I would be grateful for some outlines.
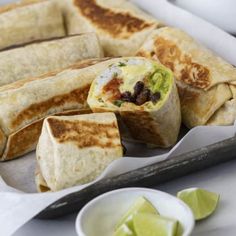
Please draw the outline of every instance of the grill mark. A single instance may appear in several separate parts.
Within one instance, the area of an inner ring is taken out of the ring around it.
[[[74,0],[74,5],[78,7],[78,9],[82,15],[90,21],[99,28],[113,36],[125,39],[129,38],[133,33],[139,32],[154,25],[154,23],[149,23],[144,21],[144,20],[131,15],[130,13],[116,12],[108,8],[103,7],[97,4],[95,0]]]
[[[87,85],[82,88],[76,89],[68,93],[61,95],[55,96],[45,101],[38,103],[30,105],[30,106],[19,113],[13,120],[10,127],[14,128],[20,126],[24,121],[32,119],[38,116],[42,117],[50,108],[62,106],[68,103],[72,102],[80,104],[86,104],[86,100],[89,92],[90,85]]]
[[[197,88],[205,89],[210,86],[210,71],[204,66],[194,62],[190,56],[181,52],[181,51],[175,44],[170,41],[163,38],[157,38],[154,44],[155,51],[155,55],[160,61],[163,64],[169,68],[174,72],[176,79],[180,80],[187,84],[188,84]]]
[[[38,122],[36,122],[24,128],[16,133],[11,135],[8,140],[7,149],[6,147],[5,153],[4,160],[10,160],[25,154],[26,153],[34,149],[38,141],[40,135],[43,122],[43,119]]]
[[[4,161],[10,160],[29,152],[31,150],[35,149],[35,147],[38,141],[41,131],[44,119],[43,117],[42,119],[35,122],[10,135],[8,139],[7,148],[5,149],[4,156]],[[91,109],[83,109],[81,110],[76,110],[62,111],[64,112],[54,114],[54,116],[69,116],[83,114],[87,114],[91,113]]]
[[[142,141],[145,143],[149,143],[157,145],[163,147],[165,147],[165,143],[159,132],[157,125],[153,119],[151,118],[149,113],[144,111],[122,111],[121,114],[122,119],[125,124],[129,130],[131,135],[134,139]]]
[[[119,144],[114,144],[114,140],[121,138],[119,136],[117,124],[114,122],[110,124],[99,124],[94,122],[84,121],[67,121],[50,118],[47,120],[50,126],[53,136],[57,139],[59,143],[73,142],[80,148],[90,147],[97,146],[103,148],[114,148],[119,146]]]

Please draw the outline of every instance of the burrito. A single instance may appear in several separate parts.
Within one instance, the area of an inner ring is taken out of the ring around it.
[[[90,32],[96,32],[100,40],[106,56],[133,56],[150,33],[154,29],[162,26],[162,23],[140,10],[135,5],[125,0],[108,1],[100,0],[64,0],[66,1],[57,0],[64,12],[66,21],[67,31],[70,34]]]
[[[85,184],[94,180],[100,175],[111,162],[122,157],[123,155],[123,148],[121,144],[120,135],[115,114],[111,113],[93,113],[95,114],[80,115],[74,116],[48,117],[44,122],[36,153],[38,168],[36,175],[36,183],[38,191],[42,192],[47,190],[56,191],[77,185]]]
[[[5,161],[18,157],[35,149],[41,130],[43,119],[50,115],[67,113],[67,115],[74,114],[79,114],[84,111],[84,109],[88,110],[87,99],[90,86],[94,78],[110,64],[117,59],[104,59],[96,60],[94,59],[80,62],[64,70],[58,72],[54,72],[40,77],[23,80],[4,86],[0,87],[0,160]]]
[[[37,77],[48,72],[65,68],[73,64],[82,59],[93,58],[98,58],[103,56],[103,52],[100,45],[96,35],[93,33],[88,33],[90,34],[77,35],[54,40],[45,41],[45,42],[31,44],[27,46],[13,49],[11,50],[0,52],[0,86],[11,83],[15,81],[23,79],[27,79],[31,77]]]
[[[180,104],[178,95],[172,72],[163,66],[153,61],[142,58],[134,57],[132,58],[120,59],[120,61],[111,65],[98,76],[93,82],[90,89],[88,99],[88,103],[93,112],[99,112],[110,111],[120,115],[121,122],[127,127],[133,139],[150,145],[165,148],[172,146],[177,140],[179,132],[181,120]]]
[[[62,14],[61,10],[57,4],[54,1],[36,0],[23,1],[25,2],[6,5],[0,8],[0,30],[1,34],[0,41],[0,50],[14,46],[34,41],[52,38],[65,36],[65,31],[64,27]]]
[[[164,27],[153,32],[140,49],[137,55],[156,60],[172,70],[174,74],[176,81],[180,97],[183,122],[187,127],[191,128],[200,125],[229,125],[233,123],[236,117],[235,87],[236,77],[236,69],[231,65],[215,54],[198,43],[186,33],[178,29],[169,27]]]

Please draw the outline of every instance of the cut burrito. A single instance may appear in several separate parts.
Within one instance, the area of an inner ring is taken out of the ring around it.
[[[88,103],[91,109],[95,112],[111,111],[120,115],[121,120],[128,129],[133,139],[152,145],[164,148],[172,146],[177,141],[181,120],[179,99],[172,72],[163,66],[153,61],[142,58],[134,57],[132,58],[122,59],[118,62],[113,64],[97,77],[92,83],[88,98]]]
[[[61,10],[57,4],[53,1],[47,1],[43,0],[41,1],[29,0],[21,3],[17,3],[4,6],[0,8],[0,30],[1,34],[0,39],[0,50],[3,49],[37,40],[49,39],[50,38],[65,36],[65,31],[64,27],[62,14]]]
[[[233,123],[236,117],[235,86],[234,84],[236,80],[236,69],[231,65],[198,43],[186,33],[178,29],[167,27],[154,31],[140,49],[137,55],[157,60],[171,69],[174,73],[178,88],[180,97],[183,122],[189,128],[201,125],[228,125]]]
[[[15,81],[23,79],[27,79],[31,77],[35,77],[40,76],[51,71],[58,70],[69,66],[73,64],[82,59],[93,58],[98,58],[103,56],[103,52],[100,45],[96,35],[93,33],[88,33],[90,34],[77,35],[54,40],[45,41],[45,42],[31,44],[27,46],[13,49],[11,50],[0,52],[0,86],[11,83]]]
[[[89,60],[78,63],[60,72],[51,73],[38,78],[23,80],[8,85],[0,87],[0,161],[9,160],[20,156],[34,149],[37,143],[41,128],[43,119],[49,115],[65,113],[74,114],[81,113],[81,110],[88,109],[87,101],[87,97],[90,86],[94,78],[110,64],[118,59],[102,59],[98,60]]]
[[[122,157],[123,155],[123,148],[121,144],[120,136],[118,127],[116,117],[113,113],[102,113],[98,114],[79,115],[75,116],[49,117],[43,121],[44,122],[36,153],[37,159],[38,169],[36,173],[36,183],[38,191],[42,192],[47,190],[56,191],[66,188],[87,183],[96,179],[111,162]]]
[[[67,29],[68,33],[71,34],[89,32],[96,32],[100,39],[102,45],[107,56],[133,56],[153,29],[154,29],[163,25],[154,18],[145,13],[129,2],[125,0],[107,1],[109,0],[66,0],[64,1],[58,0],[58,2],[62,7],[65,13]]]

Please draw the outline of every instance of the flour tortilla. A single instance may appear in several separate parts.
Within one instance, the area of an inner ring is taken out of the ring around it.
[[[8,84],[22,79],[26,79],[39,76],[46,73],[53,71],[62,69],[71,65],[83,59],[92,58],[98,58],[103,56],[103,52],[100,45],[96,35],[93,33],[89,33],[87,34],[77,35],[68,37],[31,44],[27,46],[13,49],[6,51],[0,52],[0,86]]]
[[[182,115],[184,124],[190,128],[200,125],[206,125],[211,118],[224,104],[232,99],[233,95],[229,84],[236,82],[236,69],[231,65],[198,43],[186,33],[178,29],[169,27],[165,27],[154,31],[139,50],[137,55],[155,59],[171,69],[174,73],[180,96]],[[232,124],[231,120],[223,122],[223,123],[228,124]],[[217,123],[214,124],[222,124],[221,122]]]
[[[0,30],[1,34],[0,41],[0,50],[5,49],[10,47],[27,43],[37,40],[42,40],[52,38],[65,36],[66,33],[63,22],[62,12],[59,6],[53,1],[34,1],[26,1],[24,2],[11,4],[0,7]]]
[[[36,78],[19,81],[9,85],[0,88],[0,149],[1,151],[0,156],[2,161],[16,158],[34,149],[41,129],[42,123],[44,118],[51,115],[67,112],[70,114],[71,111],[76,112],[79,114],[85,109],[89,109],[87,102],[87,97],[90,86],[94,78],[111,63],[118,59],[94,59],[80,62],[68,68],[58,72],[54,72],[44,76]]]
[[[146,37],[150,34],[153,29],[160,27],[164,24],[150,16],[139,9],[133,4],[125,0],[107,1],[109,0],[66,0],[65,1],[57,0],[58,4],[60,4],[64,12],[66,21],[67,30],[69,34],[89,32],[96,32],[100,40],[106,56],[133,56],[144,41]]]
[[[232,93],[233,97],[233,98],[228,101],[226,101],[224,105],[218,110],[215,113],[207,123],[207,125],[227,125],[232,124],[235,122],[236,118],[236,86],[232,85],[230,85],[230,89]]]
[[[36,183],[38,191],[48,191],[46,190],[57,191],[66,188],[87,183],[92,181],[101,174],[104,169],[113,161],[123,156],[123,148],[121,144],[120,136],[117,122],[115,114],[111,113],[101,113],[99,114],[93,114],[72,116],[48,117],[44,122],[36,153],[38,166],[38,170],[36,176]]]

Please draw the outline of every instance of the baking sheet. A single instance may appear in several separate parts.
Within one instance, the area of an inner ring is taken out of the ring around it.
[[[25,223],[46,207],[56,200],[68,194],[80,190],[88,185],[78,186],[55,193],[47,193],[41,194],[35,193],[34,177],[35,153],[33,152],[23,158],[9,162],[4,163],[0,163],[0,174],[4,180],[0,180],[0,233],[5,236],[10,235]],[[137,144],[127,145],[128,155],[133,157],[127,157],[112,163],[106,170],[100,178],[110,177],[119,174],[172,157],[173,156],[199,148],[234,136],[236,131],[236,126],[230,126],[226,127],[197,127],[188,132],[185,136],[170,152],[163,154],[163,150],[155,149],[148,150],[142,145]],[[135,2],[144,9],[163,21],[167,24],[179,27],[185,30],[204,44],[236,66],[236,39],[221,30],[202,20],[170,4],[164,0],[151,0],[147,1],[139,0],[135,0]]]

